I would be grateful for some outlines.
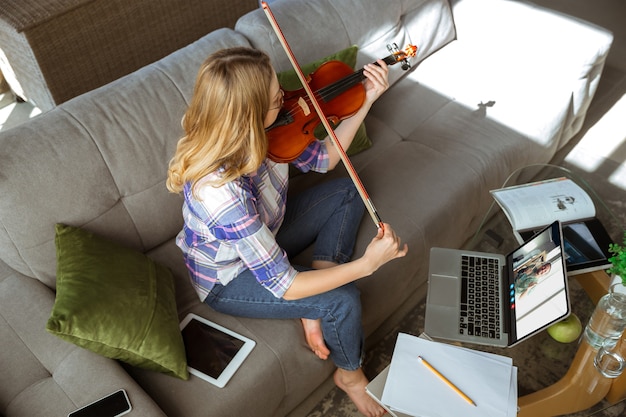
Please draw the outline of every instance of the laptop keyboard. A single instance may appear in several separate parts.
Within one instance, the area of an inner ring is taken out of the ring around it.
[[[462,282],[459,333],[463,334],[494,339],[499,338],[500,332],[499,314],[500,306],[499,272],[500,268],[498,259],[476,256],[462,255],[461,281]]]

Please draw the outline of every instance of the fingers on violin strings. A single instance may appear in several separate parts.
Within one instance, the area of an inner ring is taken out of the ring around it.
[[[382,68],[375,65],[369,65],[366,69],[366,76],[371,82],[380,86],[385,90],[388,86],[388,79],[387,74],[388,74],[387,70]]]
[[[378,66],[386,75],[388,73],[389,69],[388,65],[381,59],[379,59],[377,60]]]
[[[384,66],[372,64],[367,64],[365,68],[366,71],[370,74],[376,77],[385,78],[386,78],[388,71],[388,70],[387,66],[383,63]]]

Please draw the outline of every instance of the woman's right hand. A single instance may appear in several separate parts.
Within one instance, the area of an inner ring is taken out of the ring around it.
[[[354,261],[321,269],[315,269],[299,272],[283,296],[286,300],[293,300],[323,293],[372,274],[381,266],[393,259],[405,256],[408,250],[407,244],[402,245],[401,240],[387,223],[383,227],[379,229],[375,238],[371,241],[362,257]]]
[[[372,267],[374,268],[372,272],[378,269],[379,267],[392,260],[406,255],[408,251],[408,246],[406,243],[402,245],[401,240],[390,225],[386,223],[384,223],[382,228],[379,228],[376,237],[372,239],[365,251],[364,257],[370,262]]]

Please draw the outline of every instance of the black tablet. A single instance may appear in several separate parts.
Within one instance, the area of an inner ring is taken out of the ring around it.
[[[600,221],[596,218],[577,222],[562,224],[565,251],[566,255],[566,263],[568,275],[573,275],[580,274],[596,270],[608,269],[611,265],[607,258],[611,257],[609,250],[609,244],[613,242],[608,233]],[[534,233],[534,231],[520,232],[521,237],[527,241]]]
[[[227,383],[256,345],[254,341],[233,331],[194,314],[190,313],[185,318],[180,325],[186,352],[188,368],[189,372],[221,388]]]

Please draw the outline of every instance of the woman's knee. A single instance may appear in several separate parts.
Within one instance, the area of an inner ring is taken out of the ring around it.
[[[360,321],[361,311],[361,307],[360,292],[356,286],[352,283],[338,288],[329,292],[328,295],[332,294],[332,298],[330,301],[331,313],[335,316],[339,315],[344,316],[350,315],[354,316],[358,316]]]
[[[345,198],[347,201],[358,200],[359,196],[358,191],[354,183],[348,178],[339,178],[337,180],[336,189],[341,190],[345,194]]]

